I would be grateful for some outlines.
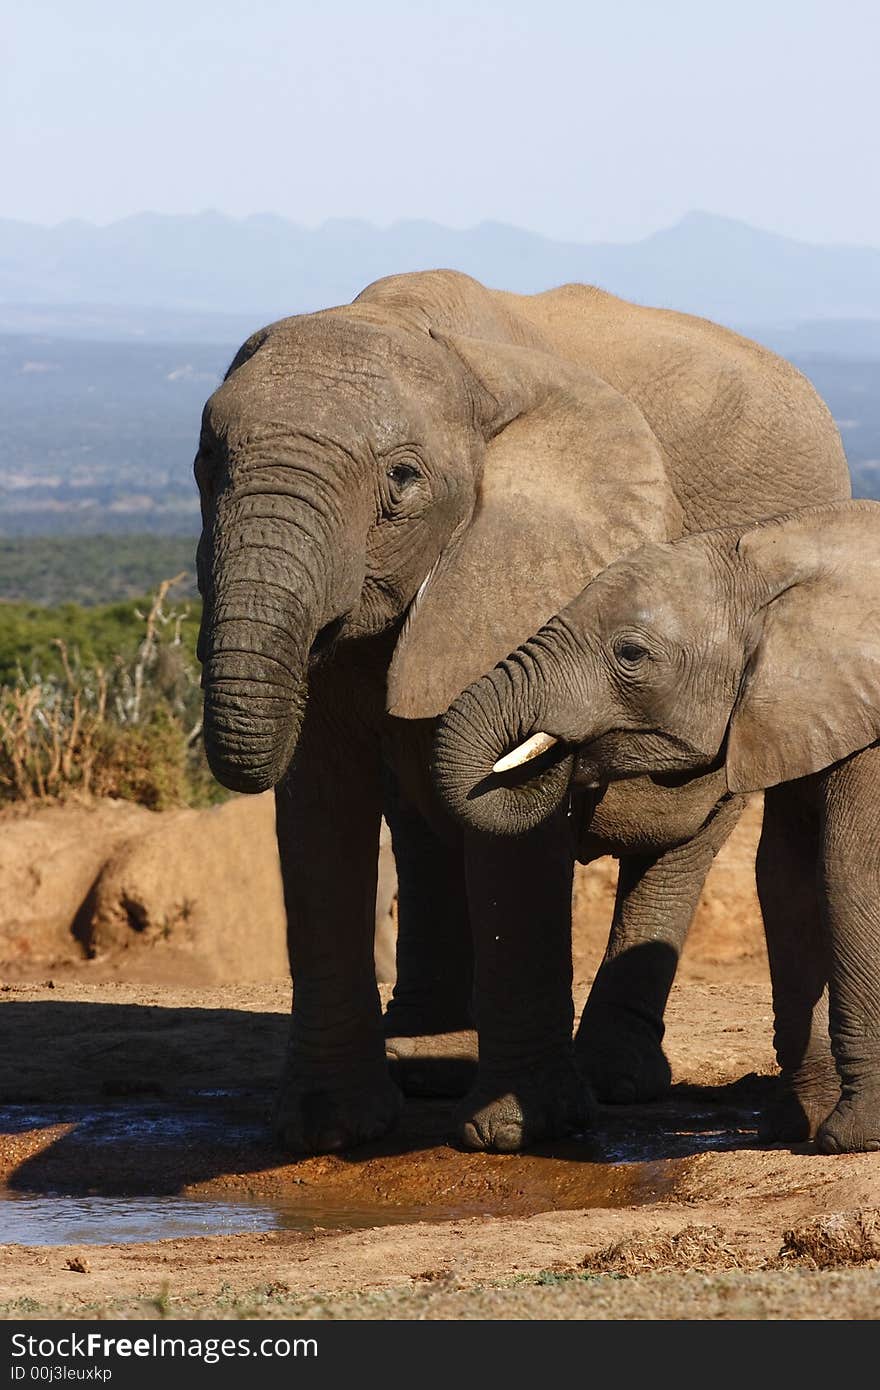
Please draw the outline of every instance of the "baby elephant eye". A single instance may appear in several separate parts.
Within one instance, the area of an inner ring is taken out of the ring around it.
[[[649,656],[648,650],[642,645],[631,640],[627,640],[618,644],[615,648],[615,656],[622,662],[629,665],[637,664]]]

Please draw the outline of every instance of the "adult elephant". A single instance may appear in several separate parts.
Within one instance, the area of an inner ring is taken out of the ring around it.
[[[393,277],[370,286],[350,305],[275,322],[246,341],[206,408],[196,468],[204,512],[199,554],[207,753],[216,777],[230,788],[253,793],[274,786],[295,995],[289,1052],[278,1111],[279,1136],[294,1150],[329,1150],[377,1136],[394,1123],[400,1098],[387,1069],[372,955],[378,833],[384,802],[392,827],[400,881],[399,979],[385,1031],[409,1035],[439,1032],[466,1024],[471,992],[469,953],[473,931],[480,1068],[457,1129],[466,1144],[503,1149],[582,1126],[587,1102],[571,1048],[571,838],[561,814],[516,842],[456,830],[432,802],[428,772],[433,723],[460,690],[532,632],[609,561],[639,543],[849,496],[848,474],[838,432],[810,386],[793,368],[758,346],[703,320],[633,305],[579,284],[529,297],[488,290],[463,274],[438,271]],[[580,1031],[594,1085],[609,1100],[656,1095],[668,1084],[661,1019],[680,946],[721,826],[707,826],[691,856],[658,856],[637,837],[658,797],[675,816],[679,793],[646,781],[620,810],[606,842],[613,852],[637,844],[622,875],[609,946]]]

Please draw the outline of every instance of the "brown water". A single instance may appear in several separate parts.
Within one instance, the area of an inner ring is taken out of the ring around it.
[[[528,1155],[463,1154],[443,1142],[450,1106],[434,1102],[411,1106],[401,1130],[386,1143],[345,1154],[295,1160],[271,1147],[265,1117],[240,1095],[203,1094],[184,1106],[137,1102],[99,1106],[11,1106],[0,1109],[0,1142],[6,1157],[5,1186],[0,1186],[0,1243],[39,1245],[128,1242],[283,1230],[360,1229],[385,1225],[491,1215],[523,1215],[549,1210],[629,1207],[669,1199],[697,1153],[746,1147],[754,1142],[754,1111],[728,1106],[721,1111],[692,1101],[604,1112],[599,1137],[569,1140]]]
[[[127,1243],[199,1236],[257,1233],[283,1229],[312,1231],[318,1228],[362,1229],[380,1225],[401,1224],[424,1219],[424,1210],[403,1208],[365,1209],[324,1206],[314,1209],[280,1200],[270,1202],[253,1199],[225,1201],[189,1196],[132,1197],[128,1196],[73,1196],[62,1192],[37,1195],[0,1190],[0,1244],[49,1245]]]

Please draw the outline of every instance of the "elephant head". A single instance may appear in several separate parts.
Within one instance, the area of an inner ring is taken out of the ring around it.
[[[647,536],[677,534],[678,511],[654,436],[631,402],[590,372],[558,358],[492,292],[450,271],[379,281],[349,306],[279,321],[248,339],[205,409],[195,469],[204,513],[198,572],[205,606],[199,653],[204,666],[206,750],[216,777],[232,789],[257,792],[281,779],[295,750],[307,696],[309,669],[337,643],[370,640],[385,632],[395,644],[387,681],[387,709],[398,717],[427,718],[440,714],[459,689],[535,627],[605,562]]]
[[[559,805],[571,782],[596,788],[636,775],[686,779],[723,766],[731,792],[755,791],[816,772],[880,738],[880,507],[877,503],[860,502],[807,510],[751,527],[705,533],[667,544],[649,544],[613,563],[515,653],[459,696],[441,723],[435,746],[435,773],[442,797],[463,821],[493,833],[518,833],[539,823]]]

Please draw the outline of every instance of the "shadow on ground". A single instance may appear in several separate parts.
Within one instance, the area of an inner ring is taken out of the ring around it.
[[[271,1140],[270,1114],[288,1027],[286,1014],[227,1009],[39,1000],[5,1002],[0,1009],[0,1142],[6,1187],[17,1192],[150,1195],[186,1193],[319,1196],[330,1207],[357,1202],[377,1211],[404,1208],[435,1220],[469,1213],[524,1214],[552,1209],[634,1205],[671,1195],[682,1172],[696,1154],[755,1146],[756,1113],[774,1082],[768,1077],[748,1076],[730,1085],[707,1088],[677,1086],[664,1102],[648,1106],[602,1107],[591,1135],[546,1146],[523,1156],[462,1153],[446,1143],[456,1102],[451,1099],[409,1098],[398,1130],[376,1143],[336,1155],[292,1159]]]

